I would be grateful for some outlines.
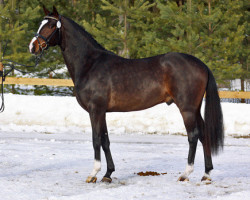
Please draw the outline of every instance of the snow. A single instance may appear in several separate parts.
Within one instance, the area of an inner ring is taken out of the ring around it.
[[[112,153],[116,169],[112,176],[113,180],[111,185],[99,182],[106,171],[106,164],[104,155],[102,152],[102,169],[97,176],[97,184],[86,184],[85,180],[92,170],[94,162],[90,123],[87,113],[81,109],[74,97],[50,97],[13,95],[9,94],[5,96],[6,109],[0,116],[0,199],[7,200],[74,200],[95,199],[106,200],[119,199],[123,200],[138,199],[150,200],[155,199],[188,199],[203,200],[207,199],[216,200],[245,200],[250,198],[250,158],[249,154],[250,146],[250,139],[235,138],[231,135],[244,136],[249,135],[250,125],[249,117],[250,109],[250,104],[242,104],[222,103],[226,134],[224,151],[213,159],[214,169],[211,174],[212,180],[211,184],[207,184],[200,181],[204,173],[204,163],[202,147],[199,142],[195,161],[194,172],[189,176],[190,182],[177,182],[178,177],[185,169],[188,153],[188,144],[186,136],[182,136],[185,132],[182,119],[175,105],[167,106],[165,103],[144,111],[125,113],[107,113],[107,121],[109,129]],[[135,174],[142,171],[154,171],[168,174],[157,176],[139,176]]]
[[[79,132],[88,132],[91,130],[89,117],[88,113],[81,108],[74,97],[36,96],[17,95],[7,94],[5,97],[5,111],[0,116],[0,130],[5,131],[36,131],[49,132],[53,133],[58,131],[67,132],[73,129]],[[152,108],[142,111],[122,113],[107,113],[107,124],[110,133],[119,134],[131,133],[144,134],[186,134],[186,133],[182,118],[178,109],[174,103],[169,106],[166,104],[161,104]],[[244,104],[222,103],[222,107],[224,116],[225,131],[226,135],[250,135],[250,119],[249,115],[250,111],[250,104]],[[204,103],[202,109],[202,114],[204,110]]]
[[[230,90],[238,90],[238,91],[242,89],[243,89],[242,87],[241,89],[241,79],[233,79],[235,80],[231,80],[230,83]],[[244,81],[244,83],[244,91],[250,91],[250,84],[249,80],[248,80]]]
[[[116,167],[116,171],[113,174],[113,182],[110,184],[101,183],[100,180],[105,173],[106,167],[104,156],[102,153],[102,170],[97,176],[98,180],[96,184],[86,184],[85,180],[91,171],[93,164],[93,153],[91,139],[91,133],[82,134],[76,133],[65,133],[43,134],[39,132],[0,132],[0,153],[1,157],[0,166],[0,196],[7,200],[11,200],[15,199],[22,200],[71,200],[94,199],[122,199],[126,200],[135,199],[195,199],[199,200],[212,199],[227,199],[240,200],[247,199],[250,194],[249,188],[250,184],[250,167],[249,169],[250,158],[249,153],[250,143],[249,139],[241,139],[227,138],[225,145],[224,152],[218,156],[213,158],[214,166],[212,173],[213,182],[208,185],[200,181],[204,171],[204,167],[203,154],[201,145],[198,146],[195,165],[195,170],[190,176],[190,182],[177,182],[178,178],[185,168],[188,148],[187,138],[182,136],[164,135],[120,135],[110,134],[111,145],[111,149]],[[156,171],[162,173],[167,172],[167,175],[142,177],[135,174],[141,171]]]

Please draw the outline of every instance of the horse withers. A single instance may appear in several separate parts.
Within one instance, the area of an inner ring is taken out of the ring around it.
[[[140,59],[125,59],[107,50],[99,44],[96,41],[87,31],[69,18],[59,15],[55,7],[51,13],[44,7],[45,16],[35,36],[31,41],[29,45],[30,52],[34,54],[39,54],[51,46],[59,45],[61,49],[63,57],[75,87],[76,97],[82,108],[86,110],[89,114],[91,122],[94,153],[94,167],[86,182],[96,182],[96,176],[101,168],[101,146],[104,151],[107,163],[107,170],[102,180],[105,182],[112,182],[111,175],[115,168],[111,154],[110,148],[110,144],[106,122],[106,112],[124,112],[142,110],[164,102],[168,104],[175,103],[179,109],[182,116],[188,137],[189,147],[188,159],[186,169],[183,174],[179,177],[178,181],[187,181],[190,174],[193,170],[197,144],[199,139],[203,146],[205,165],[205,173],[201,180],[211,180],[210,173],[213,168],[211,155],[216,154],[222,149],[224,140],[223,117],[216,83],[213,75],[209,68],[201,61],[197,58],[188,54],[178,53],[168,53],[152,57]],[[202,103],[203,97],[206,92],[205,116],[203,121],[200,111]]]

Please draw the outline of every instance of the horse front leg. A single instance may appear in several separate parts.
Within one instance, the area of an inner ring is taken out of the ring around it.
[[[111,176],[112,172],[116,171],[115,170],[115,167],[113,161],[110,149],[110,144],[107,128],[106,123],[106,119],[104,123],[105,125],[105,130],[101,137],[101,141],[103,150],[105,154],[107,165],[107,171],[102,180],[102,182],[106,182],[110,183],[112,181]]]
[[[101,170],[101,155],[100,151],[101,143],[101,136],[103,132],[105,129],[105,123],[104,125],[105,117],[105,111],[101,110],[103,109],[92,108],[89,112],[91,122],[92,130],[92,139],[94,151],[94,166],[92,171],[90,175],[87,177],[86,182],[89,183],[95,183],[97,179],[96,177],[97,173]]]

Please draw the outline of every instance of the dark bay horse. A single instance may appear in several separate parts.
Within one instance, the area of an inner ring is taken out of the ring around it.
[[[31,41],[29,47],[31,53],[35,54],[39,54],[50,46],[59,45],[62,51],[63,56],[71,77],[74,83],[77,99],[82,108],[88,112],[91,120],[94,154],[95,161],[93,170],[86,181],[89,182],[95,182],[97,173],[101,170],[101,156],[100,152],[102,147],[104,151],[107,163],[107,171],[102,181],[107,182],[111,182],[111,175],[115,168],[109,148],[110,144],[106,122],[106,112],[125,112],[145,109],[164,102],[168,104],[175,103],[179,109],[185,125],[188,137],[189,147],[188,160],[186,169],[178,180],[181,181],[186,181],[193,169],[198,138],[203,146],[205,165],[205,174],[201,180],[210,180],[210,172],[213,168],[211,154],[217,154],[221,148],[222,150],[224,138],[223,117],[215,79],[208,67],[201,61],[195,57],[181,53],[169,53],[148,58],[140,59],[126,59],[118,56],[113,53],[108,51],[95,41],[92,36],[81,27],[69,18],[59,15],[55,7],[53,7],[53,12],[50,12],[44,7],[45,16],[40,26],[36,35]],[[201,103],[206,92],[205,116],[203,121],[200,113]]]

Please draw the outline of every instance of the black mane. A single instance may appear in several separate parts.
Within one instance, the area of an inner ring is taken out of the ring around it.
[[[75,22],[71,19],[67,17],[63,16],[66,19],[70,22],[73,27],[84,35],[84,38],[85,36],[87,40],[96,48],[109,52],[108,50],[107,50],[95,40],[91,34],[87,32],[84,28]]]

